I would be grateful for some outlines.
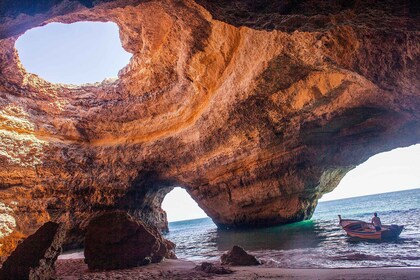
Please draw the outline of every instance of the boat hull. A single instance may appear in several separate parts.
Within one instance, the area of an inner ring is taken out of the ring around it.
[[[381,232],[371,232],[373,233],[368,232],[364,232],[358,233],[360,232],[355,232],[347,230],[345,230],[348,236],[355,238],[365,239],[374,240],[381,240],[382,238]]]
[[[403,230],[403,226],[395,225],[383,225],[380,231],[376,231],[376,229],[370,224],[363,221],[346,219],[342,219],[339,215],[340,220],[340,224],[346,232],[348,236],[355,238],[365,239],[372,240],[385,240],[394,239],[398,237]]]

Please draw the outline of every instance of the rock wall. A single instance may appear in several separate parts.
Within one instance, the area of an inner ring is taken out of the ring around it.
[[[22,280],[31,279],[56,279],[55,270],[55,262],[62,251],[62,247],[65,237],[65,229],[57,223],[52,222],[48,222],[43,225],[33,234],[26,238],[23,242],[19,244],[13,252],[2,265],[0,272],[0,280],[18,279]]]
[[[81,246],[88,221],[98,213],[113,209],[121,209],[150,223],[165,228],[166,216],[160,206],[165,195],[175,186],[184,187],[219,227],[265,226],[292,222],[310,218],[322,194],[333,190],[347,172],[374,154],[420,142],[419,36],[418,8],[415,1],[201,1],[183,0],[146,1],[132,0],[102,1],[70,1],[51,0],[29,5],[15,1],[1,1],[0,13],[0,210],[6,221],[2,222],[0,255],[7,255],[16,240],[31,233],[48,220],[64,222],[69,227],[68,247]],[[119,26],[122,46],[133,55],[129,65],[120,71],[118,80],[80,86],[53,84],[25,71],[14,48],[15,40],[28,29],[52,22],[68,22],[87,21],[114,21]]]

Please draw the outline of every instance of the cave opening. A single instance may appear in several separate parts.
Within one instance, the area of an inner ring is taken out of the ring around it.
[[[331,192],[324,195],[320,200],[320,202],[340,199],[370,195],[382,193],[394,192],[412,189],[420,188],[420,144],[407,147],[394,149],[390,151],[374,155],[366,161],[347,173],[336,188]]]
[[[27,72],[37,75],[48,82],[64,84],[80,85],[101,82],[105,80],[112,81],[118,79],[118,72],[128,64],[132,55],[123,49],[119,35],[119,27],[113,22],[78,22],[67,24],[54,22],[43,26],[31,29],[26,32],[17,39],[15,45],[20,61]]]
[[[162,209],[167,213],[167,219],[169,223],[169,227],[171,226],[171,222],[199,219],[202,218],[208,218],[207,214],[199,207],[197,203],[190,195],[186,190],[180,187],[176,187],[166,195],[162,203]]]

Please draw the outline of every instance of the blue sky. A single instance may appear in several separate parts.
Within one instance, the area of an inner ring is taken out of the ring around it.
[[[118,71],[128,64],[131,55],[122,48],[117,24],[110,22],[105,23],[95,22],[78,22],[71,24],[51,23],[45,26],[29,30],[17,40],[16,45],[20,59],[27,71],[37,74],[48,81],[56,83],[81,84],[99,82],[106,78],[116,78]],[[420,145],[415,145],[410,147],[397,149],[389,152],[376,155],[347,174],[336,189],[323,197],[321,201],[416,188],[420,188]],[[169,221],[191,219],[207,216],[182,188],[176,188],[167,195],[163,203],[163,207],[167,212]]]
[[[43,27],[33,28],[17,39],[15,46],[17,50],[21,61],[27,71],[38,75],[46,80],[54,83],[81,84],[99,82],[106,78],[116,78],[119,70],[128,64],[131,54],[127,52],[122,48],[119,36],[119,28],[115,23],[109,22],[104,23],[100,22],[79,22],[71,24],[51,23]]]

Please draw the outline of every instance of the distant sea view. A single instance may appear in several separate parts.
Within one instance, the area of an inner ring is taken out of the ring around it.
[[[268,228],[239,230],[219,230],[210,218],[199,219],[169,223],[170,232],[164,236],[177,244],[176,253],[178,257],[196,261],[205,260],[217,260],[223,252],[229,250],[234,245],[238,245],[259,258],[268,266],[272,267],[297,268],[327,268],[411,266],[420,267],[420,189],[410,190],[323,202],[319,203],[311,220],[282,226]],[[338,224],[338,213],[344,218],[356,219],[370,221],[373,212],[378,212],[383,224],[403,224],[405,228],[398,239],[389,242],[350,240]]]

